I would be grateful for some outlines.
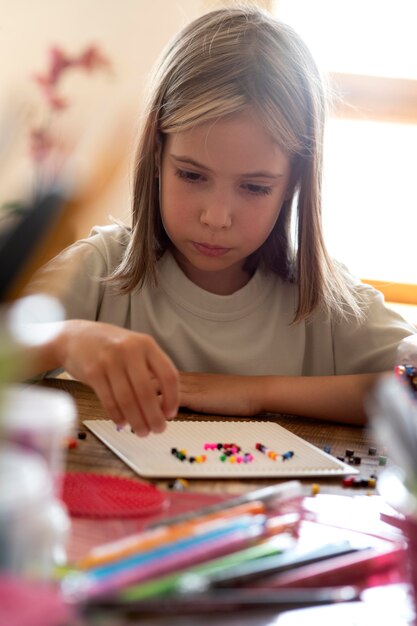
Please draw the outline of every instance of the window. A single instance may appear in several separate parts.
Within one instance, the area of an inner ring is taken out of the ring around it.
[[[365,280],[374,283],[389,299],[417,304],[417,265],[415,258],[417,247],[417,197],[415,180],[417,171],[417,4],[414,0],[278,0],[272,4],[274,12],[281,20],[292,25],[308,44],[321,69],[328,74],[329,82],[342,97],[342,102],[333,112],[327,128],[324,152],[324,183],[323,218],[325,234],[330,253]]]

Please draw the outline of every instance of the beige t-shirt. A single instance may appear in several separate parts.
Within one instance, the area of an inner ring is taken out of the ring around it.
[[[325,375],[376,372],[391,369],[395,362],[396,348],[401,339],[417,331],[396,313],[385,307],[382,294],[369,286],[357,283],[365,303],[365,319],[361,324],[353,320],[334,323],[318,313],[311,322],[292,324],[298,299],[296,286],[284,282],[275,274],[258,270],[246,285],[232,295],[222,296],[210,293],[198,287],[185,276],[170,252],[166,251],[157,266],[158,286],[147,284],[141,289],[125,295],[116,294],[114,288],[98,279],[108,275],[117,265],[123,254],[126,238],[124,231],[118,226],[95,227],[91,236],[74,244],[49,263],[35,278],[30,287],[31,292],[48,292],[58,297],[65,307],[68,319],[98,320],[152,335],[181,371],[251,375]]]

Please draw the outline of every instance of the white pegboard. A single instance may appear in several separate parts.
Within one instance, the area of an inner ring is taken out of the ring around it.
[[[151,434],[144,438],[140,438],[131,432],[128,426],[119,431],[111,420],[88,420],[83,423],[106,445],[132,469],[141,476],[153,478],[175,478],[179,476],[189,478],[251,478],[274,477],[278,478],[328,476],[340,476],[350,474],[358,474],[358,470],[328,454],[274,422],[260,421],[178,421],[168,422],[166,429],[162,434]],[[225,443],[234,443],[241,447],[242,452],[250,452],[255,459],[249,463],[234,463],[220,461],[220,451],[204,451],[204,443]],[[261,443],[281,455],[286,452],[293,451],[295,456],[284,461],[280,455],[275,461],[255,449],[256,443]],[[207,459],[204,463],[191,463],[187,460],[181,461],[170,452],[172,448],[185,449],[187,456],[206,455]]]

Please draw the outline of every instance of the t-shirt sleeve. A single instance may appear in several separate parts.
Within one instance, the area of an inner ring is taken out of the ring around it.
[[[360,283],[356,288],[363,304],[364,318],[361,322],[350,320],[335,323],[333,329],[333,345],[336,374],[354,374],[379,372],[391,370],[395,364],[397,347],[400,342],[404,337],[417,333],[417,329],[402,318],[398,313],[386,307],[383,295],[370,286]]]
[[[105,288],[102,279],[107,276],[111,270],[109,266],[109,255],[103,238],[101,234],[94,230],[92,236],[77,242],[64,250],[38,271],[30,282],[26,290],[26,294],[43,293],[55,297],[64,307],[67,319],[78,319],[97,320]]]

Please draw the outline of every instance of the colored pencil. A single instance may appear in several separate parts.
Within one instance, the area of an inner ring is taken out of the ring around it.
[[[119,597],[126,601],[135,601],[162,595],[182,592],[190,588],[190,582],[195,575],[204,575],[227,570],[236,566],[267,556],[280,554],[292,547],[294,540],[287,535],[281,535],[263,539],[254,545],[219,558],[213,559],[198,565],[137,585],[121,590]]]
[[[350,586],[303,589],[294,588],[284,589],[223,589],[208,593],[199,593],[162,598],[149,599],[131,603],[127,603],[115,598],[103,598],[82,604],[80,608],[85,615],[103,612],[107,618],[111,615],[132,615],[136,616],[145,614],[184,614],[188,613],[199,614],[252,609],[274,609],[277,613],[293,609],[360,600],[360,593],[358,588]]]
[[[107,593],[118,590],[126,586],[143,581],[223,555],[240,549],[251,544],[264,533],[266,517],[261,515],[258,516],[243,516],[236,519],[226,520],[215,529],[162,546],[154,550],[127,558],[110,565],[83,572],[72,572],[62,579],[61,587],[63,594],[68,598],[74,599],[101,596]]]
[[[256,580],[257,582],[266,577],[314,563],[353,553],[367,548],[354,547],[347,539],[339,542],[326,544],[317,548],[289,551],[282,554],[269,556],[230,567],[227,570],[195,575],[194,585],[199,589],[206,590],[224,587],[229,588],[244,585]]]
[[[259,501],[253,501],[222,511],[212,513],[203,517],[199,517],[171,526],[155,528],[131,535],[119,540],[93,548],[90,552],[77,563],[77,567],[81,569],[88,569],[119,560],[124,557],[148,550],[177,540],[195,533],[201,532],[201,525],[217,520],[223,520],[250,514],[255,515],[265,513],[265,505]]]
[[[228,500],[174,516],[165,518],[150,525],[149,528],[165,527],[196,518],[214,513],[223,512],[227,509],[243,504],[255,501],[259,501],[263,502],[267,510],[276,510],[282,504],[302,497],[302,486],[299,481],[293,480],[258,489]]]

